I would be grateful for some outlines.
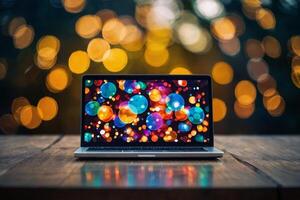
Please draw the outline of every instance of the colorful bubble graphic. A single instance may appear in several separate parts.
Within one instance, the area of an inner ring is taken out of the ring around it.
[[[138,82],[138,83],[140,87],[140,89],[145,90],[147,87],[146,83],[145,83],[141,81]]]
[[[192,107],[189,111],[188,119],[194,124],[201,124],[203,122],[205,115],[203,109],[199,107]]]
[[[153,113],[147,116],[149,117],[146,118],[146,122],[148,129],[153,130],[157,130],[162,127],[163,123],[163,120],[160,114],[157,113]]]
[[[114,115],[113,111],[111,107],[106,105],[102,105],[99,109],[98,112],[98,116],[101,121],[107,122],[113,119]]]
[[[96,116],[98,112],[99,106],[100,106],[98,102],[96,101],[89,101],[85,106],[85,111],[88,115],[92,116]]]
[[[89,142],[92,140],[92,134],[88,132],[85,132],[84,135],[84,141],[88,143]]]
[[[139,89],[140,87],[138,83],[136,81],[126,80],[124,84],[124,89],[127,93],[131,94],[135,92],[134,91]]]
[[[189,132],[191,129],[191,125],[186,123],[181,122],[181,123],[178,124],[178,130],[182,132]]]
[[[130,108],[133,113],[140,114],[144,112],[145,112],[148,107],[148,100],[142,95],[135,95],[131,97],[128,103],[129,108]]]
[[[184,105],[184,100],[182,96],[178,94],[174,93],[170,93],[172,94],[168,95],[166,102],[168,107],[172,110],[176,111],[181,109]]]
[[[116,93],[116,87],[113,83],[109,82],[105,83],[100,87],[102,88],[100,88],[102,96],[106,98],[110,98],[114,96]]]
[[[185,121],[188,117],[188,110],[186,109],[182,109],[180,110],[179,110],[175,112],[175,116],[178,121]]]
[[[85,80],[85,86],[88,87],[92,86],[93,85],[93,81],[89,80]]]
[[[160,101],[161,99],[161,94],[159,90],[157,89],[152,89],[149,93],[149,97],[151,101],[156,102]]]
[[[203,135],[196,135],[195,137],[195,141],[198,142],[203,142],[204,140],[204,139]]]
[[[122,122],[118,116],[116,117],[115,117],[114,121],[114,125],[119,128],[121,128],[125,126],[126,124]]]
[[[121,106],[120,104],[119,111],[118,115],[121,121],[126,124],[131,123],[136,119],[137,115],[136,113],[132,112],[128,105],[128,102],[124,102],[124,104],[123,102]]]

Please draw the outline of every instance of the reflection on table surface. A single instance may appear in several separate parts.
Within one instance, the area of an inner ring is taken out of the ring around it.
[[[146,161],[139,162],[121,161],[113,162],[104,162],[100,163],[96,162],[87,162],[81,169],[81,179],[82,185],[96,187],[180,187],[207,187],[212,185],[213,178],[213,165],[206,163],[186,161],[156,162],[144,162]]]

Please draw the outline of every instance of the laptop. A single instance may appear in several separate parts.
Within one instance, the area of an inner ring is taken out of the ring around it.
[[[206,75],[85,75],[82,79],[81,147],[74,152],[75,157],[125,158],[215,158],[223,156],[223,152],[214,147],[212,97],[212,92],[211,77]]]

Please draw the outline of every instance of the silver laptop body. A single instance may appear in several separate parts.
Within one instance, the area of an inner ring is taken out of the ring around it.
[[[223,152],[214,147],[213,133],[212,104],[212,93],[211,80],[210,76],[204,75],[85,75],[82,79],[81,147],[74,152],[75,157],[84,158],[90,158],[94,157],[103,158],[215,158],[223,156]]]

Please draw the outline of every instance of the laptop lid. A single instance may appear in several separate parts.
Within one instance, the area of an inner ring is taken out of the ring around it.
[[[82,99],[81,132],[81,147],[108,146],[185,146],[189,147],[198,146],[213,146],[212,94],[211,81],[210,76],[204,75],[85,75],[82,79]]]

